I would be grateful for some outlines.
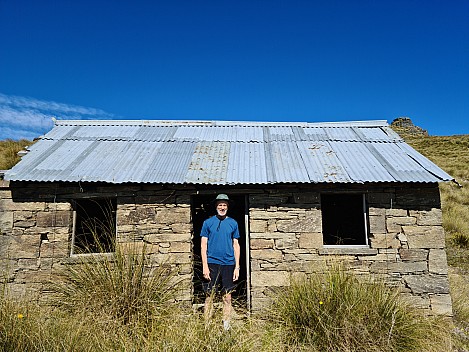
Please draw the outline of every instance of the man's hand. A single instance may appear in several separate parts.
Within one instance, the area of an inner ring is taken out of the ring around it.
[[[240,267],[239,269],[239,267],[235,267],[233,274],[233,280],[234,282],[238,280],[239,276]]]
[[[210,275],[210,271],[208,265],[204,265],[203,268],[203,277],[207,280],[211,280]]]

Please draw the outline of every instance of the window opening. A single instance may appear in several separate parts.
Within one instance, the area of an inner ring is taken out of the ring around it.
[[[322,225],[323,231],[323,244],[326,246],[368,246],[367,229],[367,209],[364,194],[321,194]]]
[[[216,194],[211,195],[197,195],[192,198],[192,219],[194,232],[192,238],[193,252],[194,256],[193,265],[193,304],[202,306],[205,299],[205,295],[202,288],[203,277],[202,270],[200,233],[204,220],[216,214],[214,201]],[[229,208],[228,216],[237,221],[240,235],[239,241],[240,247],[240,272],[236,290],[232,293],[233,305],[246,309],[247,305],[248,284],[247,277],[248,264],[246,258],[246,247],[247,239],[245,222],[246,206],[246,197],[243,195],[235,195],[229,194],[229,198],[233,201]]]
[[[82,199],[73,201],[74,213],[73,236],[72,241],[71,254],[96,253],[107,253],[115,251],[116,233],[116,219],[117,203],[116,199]]]

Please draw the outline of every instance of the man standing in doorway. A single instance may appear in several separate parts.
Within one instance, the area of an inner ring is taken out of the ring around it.
[[[204,310],[206,321],[211,317],[213,309],[213,294],[212,290],[217,290],[221,287],[223,298],[223,326],[226,331],[230,328],[230,321],[232,309],[231,300],[231,293],[235,288],[235,281],[239,279],[240,263],[240,248],[238,240],[240,236],[237,222],[233,219],[227,216],[230,200],[226,194],[220,194],[215,198],[216,210],[216,216],[211,217],[204,221],[201,232],[201,253],[203,269],[203,275],[205,280],[204,289],[206,296]]]

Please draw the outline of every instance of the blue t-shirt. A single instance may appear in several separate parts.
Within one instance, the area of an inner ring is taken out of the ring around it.
[[[233,219],[229,217],[225,217],[225,219],[221,220],[217,216],[213,216],[204,221],[200,236],[208,238],[207,258],[207,262],[213,264],[230,265],[234,265],[235,261],[233,245],[233,239],[238,239],[240,236],[237,222]]]

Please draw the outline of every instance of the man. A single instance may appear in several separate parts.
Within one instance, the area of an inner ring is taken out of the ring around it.
[[[232,309],[231,300],[231,293],[235,287],[234,282],[238,280],[240,268],[240,248],[238,240],[240,236],[237,222],[233,219],[227,216],[230,200],[226,194],[220,194],[215,198],[216,206],[216,216],[211,217],[204,221],[201,232],[201,253],[203,269],[203,275],[205,280],[204,289],[206,296],[204,308],[205,319],[207,320],[211,317],[213,309],[213,298],[212,289],[216,290],[221,286],[223,297],[223,326],[226,331],[230,328],[230,321]]]

